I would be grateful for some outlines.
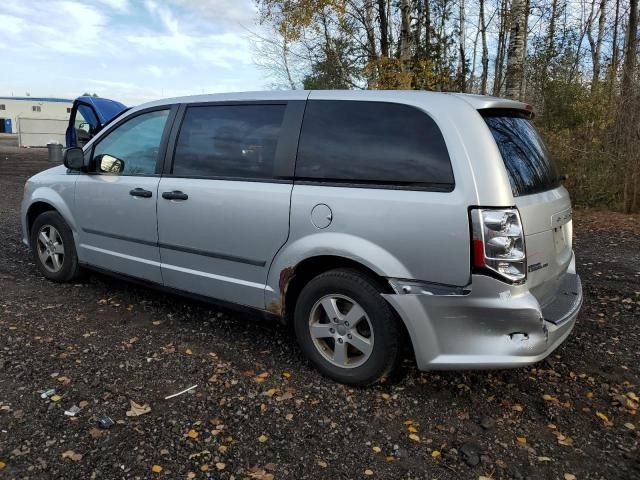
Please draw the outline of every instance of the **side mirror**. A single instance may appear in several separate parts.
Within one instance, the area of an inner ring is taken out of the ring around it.
[[[96,163],[98,172],[118,174],[124,170],[125,162],[122,160],[107,154],[104,154],[99,156],[95,159]]]
[[[84,163],[84,154],[82,149],[78,147],[73,147],[65,149],[64,154],[64,166],[71,170],[81,171],[83,167]]]

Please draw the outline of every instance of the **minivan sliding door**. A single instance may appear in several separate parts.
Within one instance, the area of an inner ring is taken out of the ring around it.
[[[288,236],[290,199],[293,182],[277,172],[292,166],[304,102],[251,103],[187,105],[177,137],[172,168],[160,180],[158,206],[158,230],[163,279],[167,286],[223,300],[264,309],[264,292],[268,269],[273,258]]]

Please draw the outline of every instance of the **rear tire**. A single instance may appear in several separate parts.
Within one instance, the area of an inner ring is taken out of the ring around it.
[[[390,306],[381,296],[381,289],[375,279],[351,269],[339,269],[324,273],[311,280],[302,290],[296,303],[294,318],[296,337],[304,354],[321,373],[341,383],[358,386],[370,385],[388,377],[396,366],[399,356],[399,340],[400,332],[395,314]]]
[[[68,282],[78,277],[80,270],[72,231],[60,214],[55,211],[46,211],[38,216],[31,227],[30,236],[30,244],[33,257],[38,269],[47,279],[57,282]]]

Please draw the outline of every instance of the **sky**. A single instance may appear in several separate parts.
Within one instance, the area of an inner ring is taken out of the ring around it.
[[[24,96],[27,92],[34,97],[57,97],[73,99],[87,92],[133,105],[160,98],[194,94],[267,89],[270,83],[263,72],[253,62],[249,36],[257,30],[255,7],[252,0],[95,0],[91,1],[57,0],[0,0],[0,96]]]

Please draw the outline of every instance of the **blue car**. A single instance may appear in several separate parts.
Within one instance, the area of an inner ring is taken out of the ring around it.
[[[107,124],[123,112],[129,109],[125,105],[119,102],[105,98],[89,96],[81,96],[76,99],[73,104],[68,126],[66,132],[66,147],[82,147]]]

